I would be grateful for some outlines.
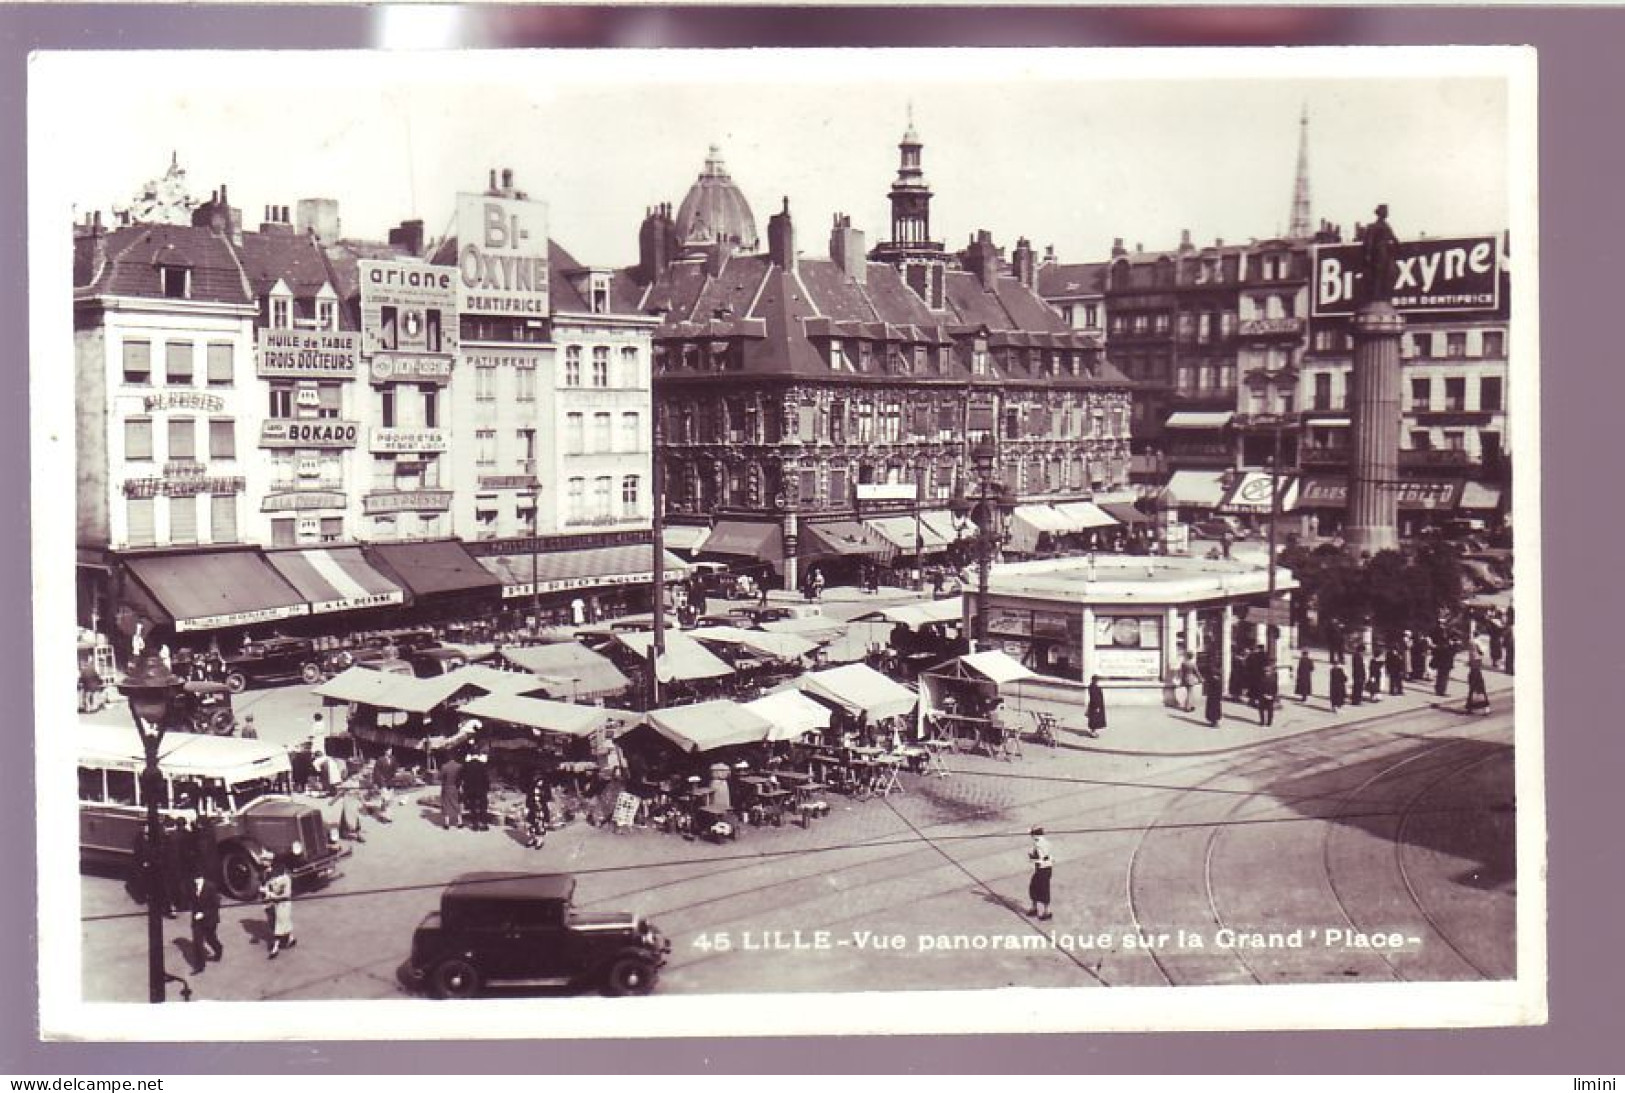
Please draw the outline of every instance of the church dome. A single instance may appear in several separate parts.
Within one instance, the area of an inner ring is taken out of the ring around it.
[[[675,226],[681,245],[685,247],[702,247],[717,241],[730,241],[742,252],[754,252],[758,246],[757,230],[751,209],[743,194],[728,175],[718,147],[712,145],[704,169],[681,203]]]

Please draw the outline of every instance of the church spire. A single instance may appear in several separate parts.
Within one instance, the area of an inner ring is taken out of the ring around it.
[[[1308,156],[1308,111],[1305,103],[1300,114],[1300,139],[1288,237],[1294,239],[1307,239],[1313,235]]]

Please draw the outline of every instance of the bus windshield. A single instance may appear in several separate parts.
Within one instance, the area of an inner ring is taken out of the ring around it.
[[[230,788],[230,797],[233,810],[240,810],[253,801],[263,796],[279,794],[286,794],[290,792],[289,780],[286,774],[280,774],[274,777],[250,779],[235,783]]]

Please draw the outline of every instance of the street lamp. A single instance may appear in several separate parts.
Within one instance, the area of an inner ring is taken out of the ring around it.
[[[132,718],[144,747],[145,763],[141,778],[142,796],[147,806],[146,829],[148,857],[145,880],[147,899],[149,986],[149,1003],[165,1002],[165,983],[163,929],[159,905],[162,880],[160,865],[163,830],[159,801],[163,793],[163,781],[158,762],[159,749],[173,700],[185,684],[155,654],[143,653],[129,667],[117,689],[127,698]]]

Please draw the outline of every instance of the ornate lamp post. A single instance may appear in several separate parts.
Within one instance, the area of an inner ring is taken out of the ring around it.
[[[141,779],[142,796],[147,806],[146,835],[148,854],[146,869],[149,981],[149,1003],[165,1002],[165,983],[163,930],[159,899],[162,882],[160,864],[163,829],[159,803],[164,787],[158,761],[159,748],[165,732],[165,724],[174,699],[185,684],[155,654],[143,653],[131,665],[117,688],[128,700],[131,716],[143,745],[146,760]]]

